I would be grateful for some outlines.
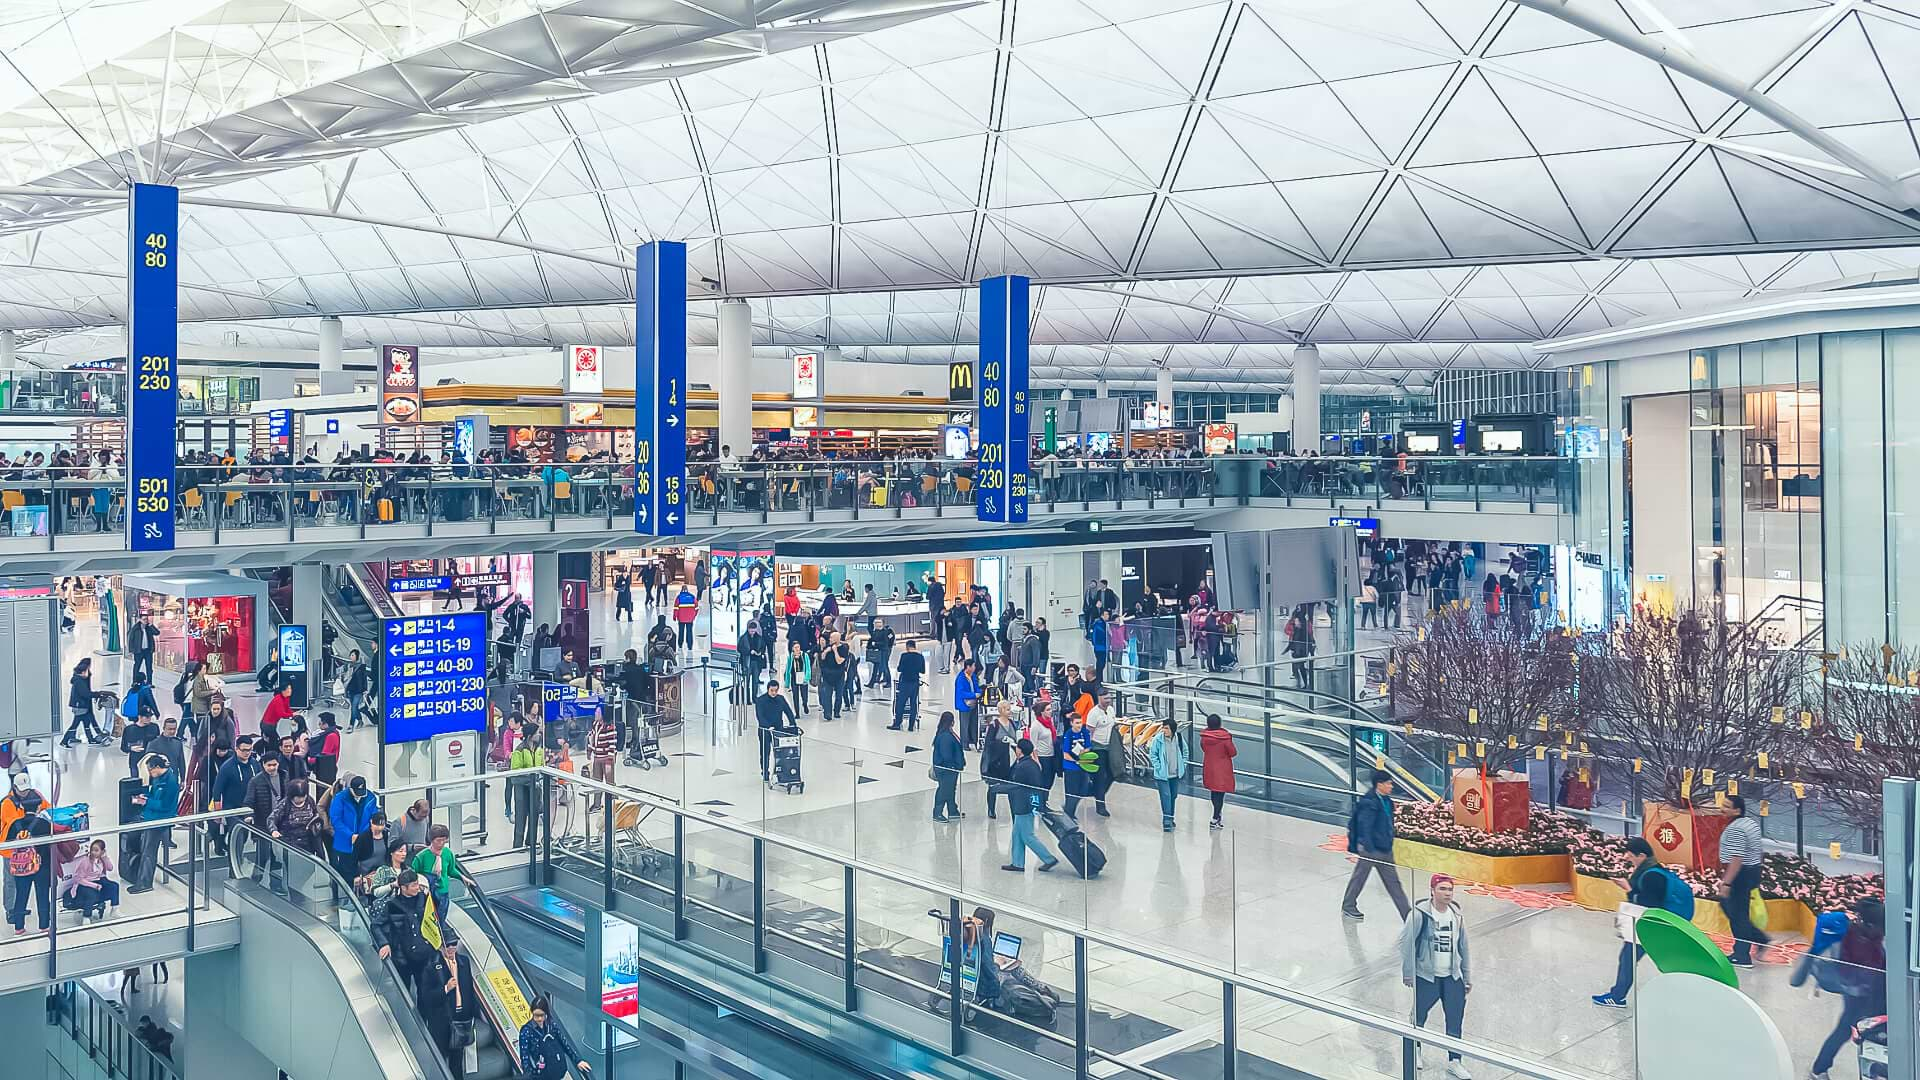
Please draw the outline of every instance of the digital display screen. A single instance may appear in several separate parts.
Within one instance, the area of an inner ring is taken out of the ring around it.
[[[609,912],[601,915],[601,1006],[604,1013],[610,1016],[625,1018],[635,1016],[638,1011],[637,988],[639,972],[638,967],[639,927]]]
[[[1490,452],[1521,452],[1524,445],[1524,433],[1519,430],[1498,430],[1482,429],[1480,433],[1482,450]]]
[[[487,616],[483,611],[386,619],[382,639],[384,738],[389,743],[423,740],[440,734],[484,730],[488,714],[486,683]]]
[[[307,671],[307,631],[305,625],[293,624],[282,624],[279,629],[279,650],[282,671],[289,674],[303,673]]]
[[[1440,436],[1428,434],[1409,434],[1405,436],[1407,453],[1432,454],[1440,452]]]

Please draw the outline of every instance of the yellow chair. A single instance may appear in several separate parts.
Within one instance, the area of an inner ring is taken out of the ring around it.
[[[972,485],[972,478],[964,474],[957,474],[954,479],[955,489],[959,494],[964,495],[970,493]]]
[[[24,492],[15,490],[0,491],[0,509],[9,510],[25,506],[25,497]]]
[[[203,497],[198,488],[187,488],[183,494],[183,505],[189,509],[199,509],[203,504]]]
[[[553,496],[555,500],[566,500],[570,499],[572,494],[570,481],[556,481],[553,486]]]
[[[939,477],[929,474],[922,476],[922,493],[926,496],[933,496],[936,492]]]

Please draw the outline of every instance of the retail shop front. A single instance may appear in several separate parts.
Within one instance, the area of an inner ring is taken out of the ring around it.
[[[174,572],[124,575],[121,582],[129,617],[151,616],[158,632],[155,654],[156,668],[180,672],[191,662],[204,662],[210,674],[223,675],[253,672],[266,657],[270,632],[266,583],[253,578],[217,573]]]

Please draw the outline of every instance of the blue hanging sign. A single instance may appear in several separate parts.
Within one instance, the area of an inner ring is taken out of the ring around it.
[[[128,203],[129,264],[128,359],[130,385],[127,454],[128,547],[130,551],[166,551],[175,548],[175,479],[177,403],[178,233],[178,189],[170,186],[135,184]]]
[[[1030,279],[1020,276],[1003,276],[983,280],[980,285],[980,342],[978,392],[979,456],[975,479],[977,520],[999,523],[1025,523],[1028,519],[1028,474],[1030,453],[1029,346]]]
[[[635,532],[657,536],[684,536],[686,532],[686,248],[681,242],[657,241],[638,246],[636,261],[635,500]]]
[[[268,438],[279,440],[292,438],[292,409],[276,409],[268,411]]]
[[[384,621],[381,649],[384,742],[391,743],[418,741],[442,734],[484,730],[489,712],[486,686],[487,614],[480,611],[431,616],[390,618]]]
[[[451,588],[452,578],[447,575],[428,575],[430,576],[389,578],[387,583],[388,591],[393,594],[430,593],[445,591]]]

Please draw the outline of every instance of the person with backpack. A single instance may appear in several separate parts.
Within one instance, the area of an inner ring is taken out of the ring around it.
[[[1691,920],[1693,913],[1693,894],[1690,887],[1672,871],[1656,861],[1651,843],[1641,837],[1632,837],[1625,843],[1632,869],[1628,877],[1615,882],[1627,890],[1626,902],[1648,909],[1665,909],[1686,920]],[[1622,941],[1616,980],[1609,992],[1593,996],[1593,1004],[1606,1008],[1625,1008],[1627,994],[1632,986],[1636,962],[1646,951],[1630,939]]]
[[[94,693],[91,680],[92,670],[92,661],[90,657],[81,659],[72,670],[69,683],[68,705],[72,715],[72,719],[65,732],[61,742],[61,747],[71,747],[75,744],[77,731],[84,726],[89,743],[99,745],[110,741],[110,736],[101,730],[94,716]]]
[[[128,756],[129,777],[139,777],[139,762],[147,751],[149,744],[160,736],[161,732],[156,713],[148,712],[144,708],[123,727],[120,749]]]
[[[52,916],[51,897],[52,847],[42,846],[13,846],[6,859],[6,872],[11,890],[7,913],[16,935],[24,935],[27,906],[30,896],[36,905],[39,930],[48,931]],[[15,819],[6,833],[7,842],[15,842],[51,836],[51,824],[41,812]]]
[[[1465,1006],[1471,987],[1470,948],[1465,914],[1453,901],[1455,882],[1448,874],[1436,873],[1430,878],[1430,896],[1419,901],[1406,917],[1400,937],[1403,985],[1415,990],[1413,1024],[1422,1028],[1435,1003],[1442,1006],[1445,1034],[1457,1040],[1462,1036]],[[1448,1052],[1447,1075],[1454,1080],[1472,1080],[1460,1054]]]
[[[520,1030],[518,1040],[521,1067],[528,1080],[559,1080],[567,1075],[570,1061],[574,1070],[584,1075],[591,1074],[591,1067],[578,1053],[564,1032],[557,1026],[550,1023],[550,1003],[543,997],[534,999],[529,1008],[529,1019]]]
[[[1886,997],[1885,908],[1880,901],[1862,900],[1856,907],[1854,920],[1839,912],[1823,913],[1817,921],[1813,943],[1796,968],[1790,982],[1799,987],[1811,973],[1819,987],[1844,998],[1837,1021],[1812,1063],[1808,1080],[1827,1080],[1836,1055],[1850,1041],[1853,1028],[1863,1019],[1887,1013]]]

